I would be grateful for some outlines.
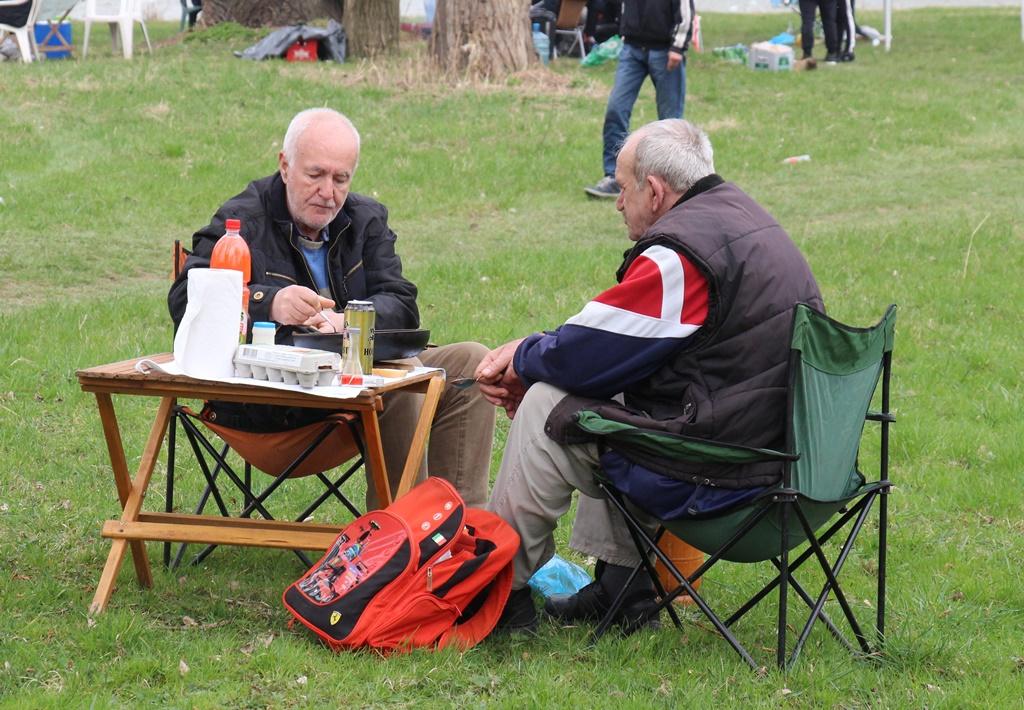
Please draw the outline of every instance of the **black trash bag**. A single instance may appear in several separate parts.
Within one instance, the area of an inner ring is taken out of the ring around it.
[[[343,27],[332,18],[326,28],[297,25],[282,27],[270,33],[256,44],[240,52],[235,52],[237,57],[254,60],[285,56],[288,48],[297,41],[314,39],[318,40],[318,59],[344,62],[347,51],[347,37]]]

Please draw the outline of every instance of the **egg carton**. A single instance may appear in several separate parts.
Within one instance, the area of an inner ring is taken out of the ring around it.
[[[246,345],[239,346],[234,359],[235,375],[239,377],[289,384],[297,384],[307,390],[314,387],[331,385],[340,371],[340,355],[328,351],[283,345]]]

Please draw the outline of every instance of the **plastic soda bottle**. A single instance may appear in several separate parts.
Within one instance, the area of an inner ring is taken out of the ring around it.
[[[245,343],[247,334],[249,293],[248,283],[251,278],[251,259],[248,245],[240,235],[240,219],[226,219],[225,224],[226,232],[217,242],[212,253],[210,267],[215,268],[236,270],[242,272],[242,299],[239,332],[239,343]]]
[[[543,64],[548,64],[550,55],[550,41],[548,35],[541,31],[539,23],[533,23],[532,30],[533,43],[536,51]]]

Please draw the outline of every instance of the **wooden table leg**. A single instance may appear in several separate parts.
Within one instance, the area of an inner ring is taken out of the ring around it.
[[[118,493],[122,506],[121,520],[130,522],[137,520],[161,448],[175,400],[171,396],[162,399],[145,447],[134,482],[129,479],[123,445],[110,395],[105,393],[96,393],[99,410]],[[130,544],[137,577],[143,587],[152,587],[153,580],[143,541],[128,541],[120,539],[113,542],[90,609],[91,614],[102,612],[108,602],[128,544]]]
[[[369,467],[371,481],[375,488],[380,507],[385,507],[391,503],[393,499],[390,488],[384,457],[378,416],[375,410],[371,409],[362,411],[360,415],[365,440],[367,463]]]
[[[430,379],[424,398],[406,461],[394,498],[398,499],[411,489],[423,457],[434,417],[444,386],[444,379],[440,374]]]

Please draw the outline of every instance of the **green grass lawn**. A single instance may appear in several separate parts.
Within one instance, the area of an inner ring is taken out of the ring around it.
[[[304,569],[287,551],[220,549],[202,566],[166,571],[158,563],[159,544],[149,544],[156,586],[140,591],[126,563],[106,614],[90,619],[86,611],[109,547],[98,529],[119,511],[93,397],[78,391],[75,369],[170,349],[171,328],[165,304],[172,240],[185,239],[248,180],[272,172],[286,123],[298,109],[324,104],[346,112],[361,129],[364,149],[355,188],[388,204],[408,276],[420,285],[423,322],[438,343],[471,338],[491,345],[560,323],[611,281],[626,243],[621,219],[610,204],[585,200],[581,186],[600,178],[601,122],[613,67],[584,70],[567,58],[502,85],[448,87],[418,66],[416,45],[386,66],[250,63],[229,54],[250,44],[253,35],[217,28],[203,41],[175,41],[176,23],[151,23],[157,51],[126,62],[112,55],[104,32],[96,32],[89,60],[0,65],[0,705],[14,707],[424,706],[591,707],[707,706],[888,707],[1019,707],[1024,697],[1024,558],[1021,307],[1024,264],[1024,52],[1016,9],[898,11],[893,52],[859,45],[856,63],[804,73],[760,74],[701,54],[689,57],[686,117],[709,129],[719,169],[774,213],[808,255],[832,315],[851,324],[872,324],[891,301],[900,304],[895,357],[888,637],[881,663],[854,660],[817,628],[794,671],[754,674],[693,612],[682,636],[670,628],[588,645],[587,630],[543,625],[536,639],[491,639],[469,652],[418,653],[386,659],[367,653],[331,654],[288,623],[279,595]],[[702,26],[707,47],[760,40],[784,30],[788,15],[707,15]],[[130,468],[136,465],[156,402],[117,401]],[[752,590],[757,574],[723,566],[704,581],[708,598],[727,607]],[[764,609],[736,627],[762,662],[771,663],[773,614]],[[848,564],[853,604],[869,616],[871,544]],[[635,109],[634,126],[655,119],[653,93],[646,87]],[[190,469],[181,495],[198,496],[200,474]],[[147,506],[162,506],[160,465]],[[812,161],[784,166],[783,157],[805,153]],[[864,11],[859,21],[881,28],[881,16]]]

